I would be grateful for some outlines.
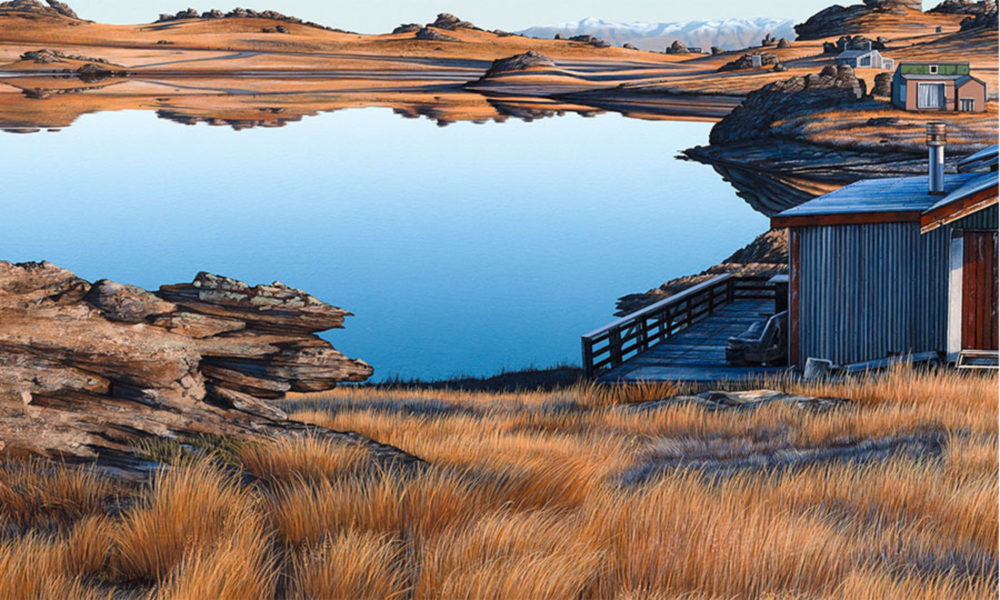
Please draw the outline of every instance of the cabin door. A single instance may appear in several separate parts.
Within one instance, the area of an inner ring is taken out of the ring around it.
[[[962,325],[961,329],[962,349],[977,350],[998,350],[998,300],[997,296],[998,282],[998,233],[986,231],[966,231],[963,236],[962,285]]]

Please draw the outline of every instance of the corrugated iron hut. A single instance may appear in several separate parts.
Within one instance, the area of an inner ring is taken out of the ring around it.
[[[961,162],[959,173],[944,175],[944,124],[928,126],[929,176],[860,181],[781,213],[772,219],[772,227],[789,229],[789,363],[802,367],[808,358],[826,359],[841,365],[859,364],[899,355],[933,352],[955,359],[962,350],[997,350],[997,257],[998,203],[997,150],[996,145]]]
[[[907,63],[900,63],[894,74],[892,102],[896,107],[909,111],[947,111],[986,112],[987,88],[985,82],[971,75],[969,63]]]

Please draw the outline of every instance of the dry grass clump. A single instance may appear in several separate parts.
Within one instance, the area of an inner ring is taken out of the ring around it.
[[[333,479],[350,475],[365,467],[370,458],[368,450],[360,445],[348,445],[310,436],[299,439],[281,439],[267,445],[261,444],[246,445],[240,450],[238,457],[244,468],[256,477],[272,482],[282,481],[288,482],[298,478],[310,480]]]
[[[289,598],[302,599],[321,599],[348,598],[360,600],[390,600],[406,597],[408,586],[402,545],[388,536],[374,533],[352,530],[329,538],[319,547],[303,552],[293,571],[293,589]]]
[[[161,471],[141,490],[114,484],[86,470],[0,463],[0,598],[141,596],[157,599],[377,599],[509,598],[595,600],[853,598],[993,598],[998,594],[997,377],[900,369],[851,381],[807,383],[777,378],[762,385],[787,392],[849,400],[813,406],[775,400],[750,410],[710,410],[697,402],[659,402],[687,389],[655,385],[608,389],[587,386],[556,392],[481,393],[351,388],[286,401],[295,418],[335,429],[354,430],[426,459],[421,468],[379,465],[363,448],[309,436],[242,445],[216,439],[208,458],[188,457]]]
[[[126,513],[114,531],[115,548],[112,565],[116,578],[126,581],[153,582],[166,578],[188,553],[209,550],[231,525],[231,521],[242,515],[250,501],[248,491],[208,462],[201,462],[182,468],[162,470],[156,475],[143,499],[143,504]]]
[[[38,461],[0,463],[0,516],[23,527],[47,526],[51,528],[70,523],[84,515],[104,513],[106,501],[116,492],[116,485],[108,478],[100,475],[92,469],[79,467],[67,468],[55,468]]]

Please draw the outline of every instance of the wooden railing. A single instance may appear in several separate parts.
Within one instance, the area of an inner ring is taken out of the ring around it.
[[[713,313],[720,308],[740,299],[773,299],[775,295],[774,289],[765,277],[750,277],[742,278],[729,274],[723,274],[636,311],[582,337],[582,351],[583,367],[586,377],[591,378],[616,367]]]

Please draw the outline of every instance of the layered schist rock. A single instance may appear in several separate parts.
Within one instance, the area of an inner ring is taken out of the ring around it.
[[[105,280],[91,283],[49,263],[0,264],[0,450],[12,454],[29,454],[78,460],[127,456],[137,439],[147,436],[182,438],[204,433],[242,437],[300,432],[305,426],[290,421],[274,402],[290,391],[310,392],[329,389],[341,382],[360,382],[371,376],[373,369],[362,361],[346,357],[314,333],[343,326],[347,311],[324,303],[305,293],[279,283],[253,286],[231,279],[201,272],[191,283],[163,286],[157,293]],[[404,454],[359,436],[322,430],[322,434],[366,444],[384,455]]]

